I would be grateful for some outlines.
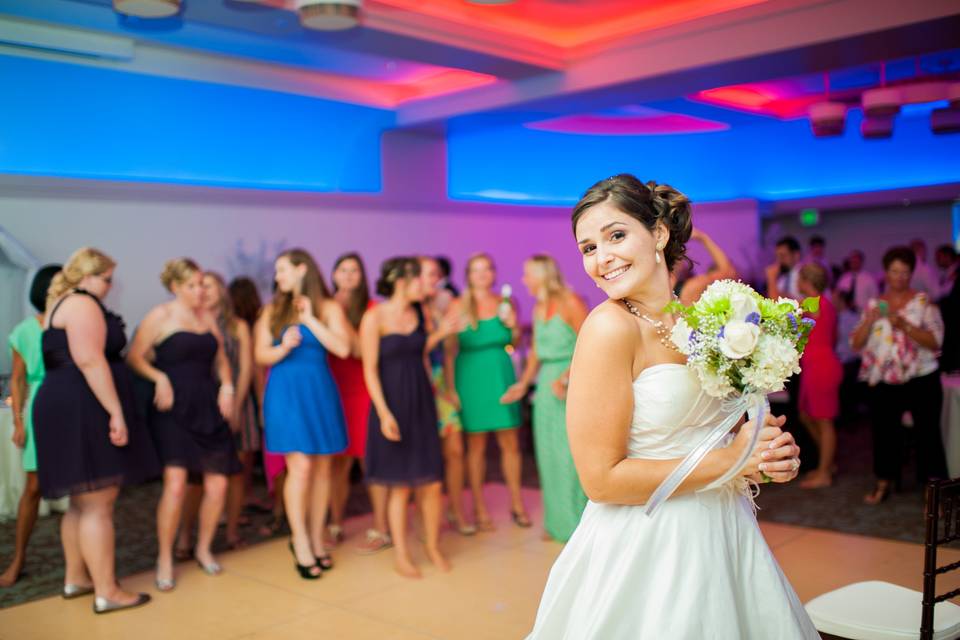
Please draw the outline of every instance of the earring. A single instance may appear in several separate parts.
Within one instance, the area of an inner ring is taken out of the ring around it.
[[[655,252],[655,260],[657,264],[661,264],[661,259],[660,252],[662,248],[658,246]]]

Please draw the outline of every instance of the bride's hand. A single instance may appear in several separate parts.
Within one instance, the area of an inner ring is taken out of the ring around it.
[[[768,454],[774,452],[780,452],[778,444],[785,435],[789,436],[789,443],[794,439],[780,429],[786,421],[783,416],[777,418],[768,413],[752,454],[740,471],[740,475],[752,477],[756,476],[758,482],[762,482],[760,474],[761,466],[770,467],[770,471],[780,471],[781,467],[788,469],[792,464]],[[732,458],[730,464],[734,464],[740,457],[745,448],[750,445],[754,427],[753,421],[748,421],[742,425],[732,444],[728,449]],[[776,446],[771,449],[771,444]]]
[[[759,469],[762,473],[758,473],[752,478],[758,482],[771,482],[782,483],[789,482],[798,476],[800,465],[800,448],[796,445],[792,432],[782,432],[772,439],[758,445],[762,461]]]

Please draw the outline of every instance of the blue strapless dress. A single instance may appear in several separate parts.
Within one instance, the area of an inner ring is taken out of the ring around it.
[[[265,437],[267,450],[274,453],[289,453],[296,452],[313,455],[336,454],[347,448],[345,419],[337,387],[328,365],[326,349],[306,326],[300,325],[302,340],[300,345],[294,349],[281,361],[271,367],[265,391],[264,404]]]

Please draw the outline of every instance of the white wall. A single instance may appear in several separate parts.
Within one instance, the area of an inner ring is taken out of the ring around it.
[[[593,305],[602,301],[602,294],[585,275],[572,235],[567,208],[538,208],[447,202],[436,205],[403,205],[365,197],[350,198],[276,192],[260,192],[173,186],[120,184],[46,179],[0,188],[0,223],[43,262],[64,261],[75,248],[92,244],[112,255],[119,264],[108,305],[123,315],[131,329],[150,308],[167,297],[158,277],[165,259],[182,255],[193,257],[204,267],[218,270],[228,277],[238,274],[230,265],[241,242],[249,255],[263,250],[266,265],[270,265],[280,246],[303,246],[315,256],[327,276],[337,254],[356,249],[365,259],[372,284],[381,260],[396,254],[447,254],[454,262],[456,284],[463,285],[462,270],[469,255],[480,250],[490,252],[498,264],[500,281],[513,284],[526,318],[532,305],[520,282],[523,261],[532,254],[545,251],[557,258],[569,282]],[[756,246],[759,226],[755,201],[698,205],[695,221],[730,250],[734,258]],[[708,260],[698,247],[691,247],[691,254],[706,266]]]
[[[821,235],[826,239],[826,254],[831,263],[839,264],[854,248],[864,252],[867,270],[878,274],[882,272],[882,257],[886,250],[895,245],[905,245],[915,238],[923,239],[928,247],[928,263],[933,267],[933,253],[938,245],[951,243],[952,235],[951,203],[946,202],[868,208],[822,211],[820,224],[814,227],[801,227],[797,215],[785,215],[763,220],[764,236],[770,245],[783,235],[794,235],[805,249],[810,236]]]

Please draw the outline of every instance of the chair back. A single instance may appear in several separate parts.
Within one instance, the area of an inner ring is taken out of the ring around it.
[[[937,547],[960,540],[960,478],[949,480],[931,480],[926,487],[925,506],[925,520],[926,524],[924,569],[923,576],[922,613],[920,635],[920,640],[932,640],[934,631],[934,610],[936,604],[960,596],[960,588],[939,595],[935,594],[937,576],[960,569],[960,561],[937,567]]]

